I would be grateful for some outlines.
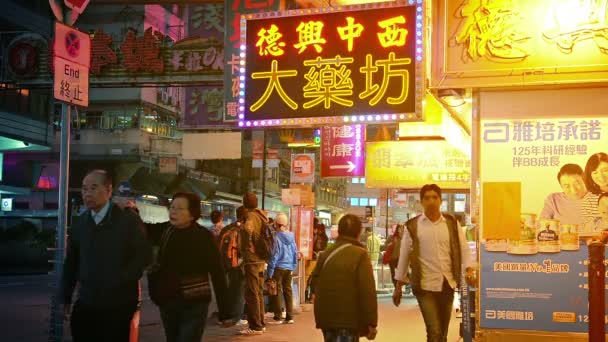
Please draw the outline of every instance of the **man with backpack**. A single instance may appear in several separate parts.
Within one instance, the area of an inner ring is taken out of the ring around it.
[[[248,192],[243,197],[243,205],[245,209],[245,220],[242,233],[243,249],[243,259],[245,278],[245,299],[247,306],[247,313],[249,328],[241,331],[241,335],[257,335],[261,334],[265,331],[264,316],[265,311],[263,295],[264,269],[265,265],[270,259],[272,248],[272,235],[268,226],[268,219],[263,211],[256,207],[258,202],[256,193]]]
[[[237,220],[222,229],[219,235],[219,244],[221,257],[223,261],[225,271],[228,284],[228,297],[230,300],[230,308],[229,312],[231,320],[238,325],[244,325],[248,323],[247,320],[242,319],[244,308],[244,281],[243,256],[242,231],[246,212],[245,207],[241,206],[236,209]]]
[[[276,224],[277,231],[273,254],[268,266],[268,278],[274,280],[277,286],[277,295],[273,304],[273,310],[274,314],[273,319],[270,323],[281,324],[281,323],[290,324],[294,324],[293,314],[292,272],[296,271],[297,263],[297,248],[294,235],[289,229],[289,221],[285,214],[281,213],[277,215]],[[284,322],[281,317],[281,298],[280,293],[282,293],[286,311],[286,316]]]

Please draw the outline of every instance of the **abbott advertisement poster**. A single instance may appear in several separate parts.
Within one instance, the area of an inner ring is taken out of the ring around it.
[[[608,118],[577,118],[566,119],[481,120],[481,159],[480,172],[482,199],[481,207],[480,290],[480,327],[488,329],[509,329],[583,333],[588,331],[587,300],[588,293],[587,262],[588,254],[586,241],[608,228]]]

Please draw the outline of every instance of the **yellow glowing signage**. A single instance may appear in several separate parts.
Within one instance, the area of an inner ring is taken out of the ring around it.
[[[343,40],[347,40],[348,44],[348,52],[352,51],[354,38],[360,37],[362,32],[365,28],[359,23],[355,24],[354,17],[347,17],[347,26],[343,27],[338,27],[337,29],[341,39]]]
[[[343,12],[323,13],[301,17],[264,18],[247,21],[247,42],[255,46],[254,53],[247,53],[245,66],[244,115],[246,119],[270,118],[275,119],[298,116],[315,117],[367,114],[399,114],[416,112],[416,73],[417,43],[415,38],[417,11],[416,6],[400,6],[389,11],[382,9],[356,10]]]
[[[416,189],[427,183],[435,183],[445,189],[469,189],[470,183],[470,174],[471,160],[465,154],[445,141],[387,141],[385,142],[371,142],[366,144],[366,183],[368,187],[387,188],[412,188]]]
[[[439,3],[437,17],[447,19],[441,23],[443,27],[439,30],[439,39],[444,42],[437,45],[438,60],[434,67],[436,74],[434,80],[436,86],[467,86],[537,83],[561,81],[581,81],[587,77],[591,80],[606,80],[608,71],[608,1],[586,0],[548,0],[526,1],[500,0],[463,0],[453,1],[443,0]],[[595,69],[603,72],[594,74]]]
[[[324,23],[320,21],[310,21],[308,22],[301,22],[296,30],[299,34],[299,42],[293,46],[298,49],[298,54],[304,52],[309,45],[313,45],[317,53],[319,53],[323,50],[321,44],[325,44],[326,40],[323,38],[321,36]]]

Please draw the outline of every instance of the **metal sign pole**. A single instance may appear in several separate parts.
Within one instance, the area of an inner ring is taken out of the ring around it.
[[[60,182],[59,187],[57,239],[54,264],[55,290],[52,295],[51,306],[51,315],[50,320],[51,326],[49,340],[60,342],[63,338],[63,308],[59,305],[56,296],[59,294],[57,290],[61,283],[61,279],[63,274],[63,262],[65,254],[66,234],[68,198],[69,163],[70,145],[71,113],[70,104],[62,103],[62,110],[60,152]]]

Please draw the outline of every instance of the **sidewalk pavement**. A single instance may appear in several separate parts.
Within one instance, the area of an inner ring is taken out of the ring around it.
[[[242,341],[287,342],[302,342],[323,341],[321,331],[315,328],[313,312],[309,311],[295,315],[295,325],[267,325],[267,330],[263,335],[247,336],[239,336],[238,331],[247,327],[245,326],[239,327],[223,328],[218,327],[215,318],[208,319],[203,342]],[[414,296],[406,296],[398,308],[393,305],[390,297],[382,296],[379,300],[379,319],[378,334],[375,341],[384,342],[397,342],[405,340],[419,342],[426,341],[426,335],[424,322],[417,305]],[[159,316],[158,308],[146,298],[144,303],[140,325],[140,342],[165,342],[162,325]],[[453,315],[448,338],[448,342],[459,341],[459,326],[460,320]]]

